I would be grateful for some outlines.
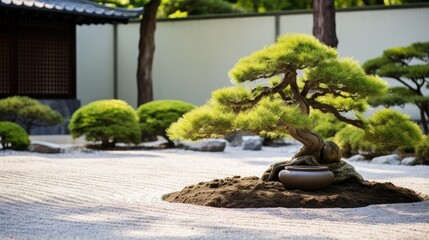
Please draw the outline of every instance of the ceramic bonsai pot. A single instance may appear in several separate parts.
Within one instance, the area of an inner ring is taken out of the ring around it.
[[[333,181],[334,175],[329,169],[328,167],[322,166],[315,166],[297,165],[292,166],[286,166],[285,169],[279,172],[279,178],[280,182],[284,185],[286,189],[297,189],[309,191],[320,190],[327,188],[331,185]]]

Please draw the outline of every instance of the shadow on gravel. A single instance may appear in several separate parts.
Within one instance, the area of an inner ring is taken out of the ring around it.
[[[0,151],[0,156],[33,156],[46,158],[51,159],[85,159],[102,158],[106,158],[108,159],[113,158],[117,159],[118,158],[163,158],[163,156],[154,153],[150,151],[142,151],[144,150],[136,151],[109,151],[91,150],[84,149],[80,150],[68,150],[63,153],[55,153],[51,154],[39,153],[24,151],[16,151],[10,150]]]
[[[296,232],[295,226],[283,226],[281,230],[273,228],[262,229],[245,225],[232,219],[226,219],[220,222],[216,216],[213,220],[209,215],[203,219],[199,218],[192,210],[176,212],[174,207],[162,208],[161,212],[147,210],[152,206],[145,208],[105,206],[101,205],[87,206],[62,206],[58,204],[11,202],[0,202],[0,238],[33,239],[183,239],[304,239],[324,239],[333,237],[322,232],[317,237],[303,231],[299,234],[284,234],[288,232]],[[427,224],[428,214],[418,211],[428,206],[428,201],[415,204],[416,209],[406,204],[380,205],[354,209],[331,209],[323,211],[310,209],[287,209],[283,208],[269,209],[231,209],[227,211],[239,211],[250,219],[266,215],[276,223],[286,220],[311,220],[315,223],[319,220],[340,224],[357,223],[367,225],[381,224],[379,225],[410,224],[416,223]],[[212,210],[210,214],[217,214],[222,215],[225,209]]]

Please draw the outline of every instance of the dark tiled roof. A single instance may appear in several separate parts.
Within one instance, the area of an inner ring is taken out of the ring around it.
[[[138,18],[144,8],[130,9],[120,8],[104,6],[87,0],[0,0],[0,8],[7,8],[25,11],[34,11],[65,14],[79,16],[77,19],[77,23],[98,23],[127,22],[129,19]]]

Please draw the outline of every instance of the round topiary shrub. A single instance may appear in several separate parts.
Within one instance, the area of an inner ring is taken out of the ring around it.
[[[0,122],[0,143],[3,149],[25,150],[27,149],[30,144],[30,140],[27,133],[26,132],[22,127],[15,123],[11,122]]]
[[[418,160],[423,164],[429,164],[429,138],[427,135],[426,137],[422,142],[422,143],[417,146],[416,149],[416,155]]]
[[[182,115],[197,107],[194,105],[183,101],[177,100],[157,100],[142,105],[137,109],[137,113],[139,117],[140,121],[140,127],[142,131],[142,139],[146,141],[155,137],[158,135],[162,136],[168,140],[168,146],[174,146],[174,144],[168,137],[166,133],[166,129],[174,122],[178,120]]]
[[[120,142],[125,143],[133,143],[138,144],[140,141],[140,132],[137,115],[132,107],[122,100],[110,100],[103,100],[95,101],[84,106],[79,109],[74,113],[68,126],[73,138],[76,138],[84,135],[87,141],[102,141],[102,148],[114,147],[116,143]]]
[[[343,156],[348,157],[359,152],[357,151],[360,150],[364,144],[363,140],[364,134],[363,130],[361,130],[355,127],[351,126],[346,126],[336,133],[333,140],[340,148],[342,151]]]

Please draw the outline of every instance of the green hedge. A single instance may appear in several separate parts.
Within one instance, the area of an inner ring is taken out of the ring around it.
[[[171,124],[176,121],[184,114],[197,107],[192,104],[183,101],[177,100],[157,100],[142,105],[137,109],[137,113],[139,117],[140,125],[142,132],[143,141],[147,141],[158,135],[162,136],[168,140],[170,145],[173,145],[172,141],[167,137],[166,131]]]
[[[75,112],[72,117],[69,125],[69,129],[73,138],[76,138],[84,135],[87,140],[92,141],[101,141],[104,148],[113,147],[119,142],[126,143],[131,143],[138,144],[140,141],[140,130],[138,122],[138,118],[133,108],[125,102],[121,100],[115,100],[101,100],[90,103],[82,107]]]
[[[11,122],[0,122],[0,145],[1,143],[3,149],[25,150],[27,149],[30,144],[30,140],[27,133],[25,131],[22,127],[15,123]]]

